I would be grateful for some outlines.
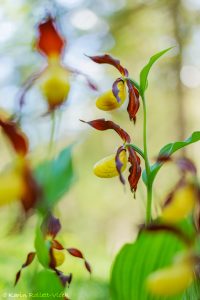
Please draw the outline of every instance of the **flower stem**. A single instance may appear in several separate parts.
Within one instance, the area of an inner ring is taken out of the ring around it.
[[[54,142],[55,126],[56,124],[55,113],[54,110],[51,114],[51,121],[52,123],[51,132],[49,144],[49,152],[51,155],[52,151]]]
[[[149,224],[151,220],[151,216],[152,200],[152,183],[150,180],[150,166],[148,157],[147,138],[147,116],[146,103],[144,95],[142,95],[143,111],[143,140],[144,152],[143,150],[144,156],[145,164],[147,179],[146,188],[147,186],[147,198],[146,217],[146,224]]]

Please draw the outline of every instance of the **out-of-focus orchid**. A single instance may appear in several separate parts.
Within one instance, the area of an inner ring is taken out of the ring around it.
[[[25,83],[20,96],[20,106],[24,105],[24,99],[27,92],[32,86],[33,84],[37,83],[40,87],[42,93],[47,102],[49,112],[53,111],[67,101],[70,89],[70,77],[71,73],[76,74],[80,74],[86,77],[87,82],[91,88],[96,90],[96,87],[85,74],[76,70],[72,70],[71,68],[64,65],[62,61],[62,56],[64,49],[66,45],[66,40],[60,32],[57,25],[55,20],[50,16],[43,22],[39,23],[38,28],[38,34],[36,42],[36,47],[37,51],[44,55],[47,64],[38,72],[32,75]]]
[[[61,271],[56,268],[63,264],[65,260],[64,250],[72,256],[83,260],[85,267],[90,274],[92,271],[90,265],[80,250],[76,248],[66,248],[55,238],[61,229],[61,225],[59,219],[55,218],[52,214],[48,214],[44,220],[39,231],[41,235],[40,243],[44,246],[47,253],[47,257],[40,255],[40,252],[37,252],[37,246],[35,242],[36,248],[36,252],[30,252],[27,256],[26,262],[22,265],[21,269],[17,272],[15,280],[15,285],[17,284],[20,278],[22,269],[30,265],[33,261],[36,256],[37,256],[40,263],[46,268],[48,268],[55,272],[64,287],[70,284],[72,279],[72,274],[64,275]],[[37,240],[37,235],[36,238]]]
[[[0,126],[6,138],[7,138],[15,153],[14,162],[0,174],[0,205],[2,206],[15,201],[20,201],[22,205],[25,212],[27,212],[31,209],[35,207],[40,196],[40,189],[34,177],[28,160],[26,156],[28,152],[28,139],[15,122],[9,119],[1,118],[0,119]]]

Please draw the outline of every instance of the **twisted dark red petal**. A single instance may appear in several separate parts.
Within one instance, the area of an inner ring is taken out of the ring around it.
[[[25,134],[23,133],[15,122],[7,120],[7,121],[0,119],[0,126],[2,127],[3,131],[10,141],[14,149],[17,153],[18,154],[25,156],[28,152],[28,146],[29,148],[28,141],[28,140]]]
[[[29,164],[25,164],[22,174],[24,180],[25,186],[25,191],[21,199],[21,202],[25,212],[27,212],[36,207],[37,204],[40,198],[41,198],[42,192],[41,188],[35,178],[33,174],[28,165]]]
[[[127,109],[129,116],[130,120],[136,121],[136,115],[138,111],[140,105],[139,98],[139,93],[138,91],[130,81],[131,80],[126,80],[129,93],[129,101]]]
[[[61,55],[63,49],[66,43],[64,39],[59,33],[56,27],[56,25],[54,21],[50,16],[45,22],[39,24],[38,26],[39,36],[37,42],[37,49],[42,53],[48,56],[53,55],[51,54]]]
[[[75,248],[68,248],[65,250],[67,250],[69,254],[73,256],[84,260],[84,264],[88,272],[91,273],[92,271],[91,267],[88,261],[87,261],[82,253],[79,249]]]
[[[129,169],[129,175],[128,179],[131,190],[132,191],[136,192],[137,188],[137,185],[139,180],[141,176],[140,158],[139,157],[133,148],[132,148],[128,146],[127,148],[129,152],[129,156],[128,161],[130,162],[131,166]]]
[[[95,119],[97,120],[88,121],[88,122],[81,120],[80,121],[88,124],[94,128],[98,130],[103,131],[111,129],[115,131],[122,139],[124,141],[128,143],[130,143],[131,139],[128,133],[124,130],[118,125],[112,121],[107,121],[104,119]]]
[[[17,272],[14,285],[16,285],[18,282],[20,278],[22,269],[30,265],[33,261],[35,257],[36,253],[35,252],[32,252],[28,253],[25,263],[22,265],[21,269]]]
[[[128,72],[126,68],[125,68],[121,65],[119,60],[114,58],[111,56],[107,54],[103,54],[105,55],[97,56],[88,56],[90,59],[99,64],[109,64],[113,66],[124,76],[128,76]]]

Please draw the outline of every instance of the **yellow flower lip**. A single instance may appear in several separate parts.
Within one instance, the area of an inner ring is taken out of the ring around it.
[[[60,250],[53,248],[52,251],[53,256],[55,261],[56,267],[60,266],[64,263],[65,259],[65,255],[63,250]]]
[[[196,193],[195,189],[192,185],[188,184],[178,188],[175,192],[170,201],[163,209],[161,218],[166,222],[171,223],[175,223],[183,219],[189,215],[192,211],[194,208],[196,201]]]
[[[53,108],[60,105],[64,102],[65,102],[68,96],[70,89],[69,78],[69,74],[67,70],[56,60],[52,60],[51,62],[40,78],[40,88],[43,95],[47,101],[51,109],[52,108]]]
[[[115,153],[111,155],[106,157],[97,162],[94,166],[93,169],[94,174],[98,177],[103,178],[111,178],[119,175],[116,166],[115,157]],[[122,172],[125,170],[127,165],[127,161],[126,150],[124,150],[120,153],[119,158],[123,165],[122,166],[121,170]]]
[[[112,90],[110,90],[104,93],[99,97],[97,98],[96,103],[97,108],[98,108],[101,110],[108,111],[113,110],[120,107],[124,102],[126,99],[126,88],[124,82],[120,81],[117,86],[118,86],[119,92],[119,97],[121,100],[121,102],[119,103],[113,93]]]
[[[173,296],[177,295],[181,293],[190,286],[194,277],[193,272],[192,264],[188,262],[184,262],[180,263],[177,263],[171,266],[164,268],[153,273],[147,278],[147,287],[150,292],[155,295],[160,296]]]

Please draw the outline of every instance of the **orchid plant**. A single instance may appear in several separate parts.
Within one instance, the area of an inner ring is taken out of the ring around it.
[[[15,286],[19,281],[23,269],[29,266],[37,256],[39,264],[44,269],[33,276],[34,287],[31,289],[36,292],[46,292],[56,300],[57,294],[59,299],[70,299],[65,292],[72,280],[72,273],[64,274],[59,268],[65,261],[65,251],[72,256],[83,260],[86,269],[91,275],[91,266],[81,251],[75,247],[65,248],[56,238],[61,228],[61,224],[58,218],[54,216],[55,207],[63,195],[67,192],[73,181],[72,149],[71,145],[61,150],[57,157],[40,162],[36,167],[31,160],[31,152],[29,148],[29,138],[21,128],[21,124],[22,110],[28,91],[34,84],[38,84],[40,91],[47,103],[47,111],[45,115],[51,114],[54,118],[56,112],[68,99],[70,87],[69,77],[71,73],[79,74],[78,70],[71,70],[62,63],[62,56],[66,41],[59,31],[55,19],[49,16],[38,25],[37,30],[36,49],[46,58],[46,63],[40,71],[30,76],[21,89],[19,100],[20,111],[17,112],[10,116],[0,115],[0,126],[5,137],[8,141],[8,147],[12,152],[12,162],[0,173],[0,205],[3,206],[18,201],[22,208],[19,212],[19,217],[15,225],[15,230],[17,225],[21,231],[28,217],[34,213],[38,218],[38,223],[36,227],[35,244],[34,242],[35,250],[28,253],[27,258],[16,275],[15,280]],[[55,125],[52,119],[53,126],[50,141],[50,151],[54,145],[53,136]],[[95,85],[83,74],[92,89],[96,89]]]
[[[146,90],[148,86],[148,76],[151,68],[156,61],[172,48],[168,48],[151,57],[149,61],[140,73],[140,83],[130,77],[128,70],[121,65],[120,61],[107,54],[100,56],[88,56],[93,62],[100,64],[108,64],[114,66],[122,75],[114,81],[112,88],[98,97],[96,101],[97,108],[104,111],[110,111],[120,108],[128,98],[127,112],[130,122],[136,122],[136,117],[141,103],[143,107],[143,149],[139,148],[129,134],[117,124],[110,120],[100,119],[88,121],[83,121],[98,130],[103,131],[111,129],[117,133],[122,141],[115,153],[101,160],[95,164],[93,170],[95,175],[102,178],[108,178],[119,176],[120,183],[125,184],[123,173],[129,162],[129,174],[128,179],[131,192],[136,192],[137,186],[142,174],[143,182],[146,188],[146,213],[144,225],[138,227],[138,236],[134,244],[126,244],[118,254],[114,263],[111,276],[111,292],[113,300],[184,299],[199,299],[200,295],[196,287],[199,280],[199,272],[200,254],[198,249],[199,239],[199,211],[200,191],[196,168],[193,162],[184,156],[176,160],[171,157],[173,153],[186,146],[200,140],[200,132],[194,132],[188,139],[168,144],[161,149],[154,164],[150,165],[148,146],[148,135]],[[154,203],[153,189],[155,179],[161,167],[168,162],[174,162],[180,170],[181,176],[179,181],[162,206],[160,215],[153,217],[152,210]],[[144,168],[142,173],[141,160],[144,160]],[[188,298],[194,294],[196,298]]]

